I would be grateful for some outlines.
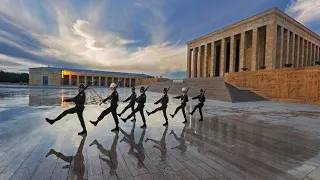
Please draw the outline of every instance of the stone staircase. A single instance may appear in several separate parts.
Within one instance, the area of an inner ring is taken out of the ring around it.
[[[239,89],[225,82],[223,77],[217,77],[213,78],[208,78],[184,79],[183,82],[174,82],[173,80],[169,80],[164,82],[158,82],[151,85],[148,90],[149,91],[162,93],[163,88],[171,86],[171,90],[170,88],[169,94],[173,95],[177,95],[181,94],[182,87],[190,87],[188,93],[189,97],[193,97],[199,94],[200,89],[207,89],[206,93],[205,95],[207,99],[220,100],[220,101],[235,102],[259,101],[265,100],[264,98],[248,90]]]

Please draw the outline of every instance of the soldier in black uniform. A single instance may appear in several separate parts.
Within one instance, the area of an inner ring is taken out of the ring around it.
[[[137,98],[135,100],[138,104],[138,105],[127,118],[120,118],[125,122],[129,119],[136,113],[139,111],[142,118],[144,124],[139,128],[146,128],[146,123],[144,114],[143,110],[145,105],[144,105],[146,101],[145,89],[144,86],[141,86],[140,91],[141,95]]]
[[[117,131],[119,130],[118,123],[119,125],[116,109],[117,111],[119,97],[118,92],[116,90],[117,85],[114,83],[113,82],[110,86],[110,88],[112,92],[110,96],[109,96],[101,102],[103,103],[109,100],[111,101],[110,104],[111,104],[110,107],[103,111],[97,119],[97,121],[89,121],[95,126],[107,115],[111,112],[115,122],[116,126],[115,128],[110,131]]]
[[[190,114],[190,115],[194,115],[192,114],[197,110],[195,109],[199,108],[199,111],[201,118],[199,121],[203,121],[202,107],[204,106],[205,98],[203,89],[200,90],[200,95],[197,96],[192,98],[193,100],[198,99],[199,101],[198,105],[196,105]]]
[[[164,119],[165,117],[166,123],[162,125],[164,126],[167,126],[168,124],[168,120],[166,112],[168,101],[169,103],[169,98],[167,94],[168,89],[166,88],[164,88],[163,91],[164,94],[163,97],[153,104],[157,104],[161,103],[162,105],[151,112],[146,111],[149,117],[152,114],[156,113],[158,111],[163,111]]]
[[[181,108],[185,121],[182,123],[187,123],[186,115],[185,112],[185,108],[187,104],[188,100],[188,95],[186,94],[187,90],[186,88],[182,88],[182,90],[183,94],[179,96],[173,98],[177,99],[181,99],[181,105],[177,107],[174,113],[175,114],[170,114],[173,119],[174,117]]]
[[[76,106],[72,108],[67,110],[62,113],[56,118],[52,120],[48,118],[46,118],[46,121],[52,125],[53,124],[57,121],[58,121],[68,114],[72,114],[77,113],[80,123],[83,129],[83,131],[78,133],[78,135],[87,134],[87,132],[83,117],[84,105],[84,104],[86,100],[86,96],[84,92],[80,92],[85,88],[84,84],[79,84],[78,89],[79,94],[73,98],[64,100],[63,102],[73,102],[77,105]]]
[[[133,86],[132,88],[132,94],[125,100],[122,102],[128,102],[130,100],[129,104],[126,106],[120,114],[117,115],[120,116],[125,112],[125,111],[131,107],[132,111],[134,111],[135,100],[136,98],[135,88]],[[134,119],[130,121],[136,121],[136,119],[135,114],[133,115]]]

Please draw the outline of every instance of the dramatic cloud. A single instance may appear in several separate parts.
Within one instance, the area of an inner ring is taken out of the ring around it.
[[[298,21],[304,24],[313,22],[320,21],[320,0],[292,0],[289,4],[286,10],[287,13],[291,15]]]
[[[108,4],[103,1],[94,4],[90,3],[82,6],[82,9],[75,5],[60,0],[56,1],[48,1],[46,0],[41,3],[35,1],[11,0],[13,1],[2,0],[0,7],[0,18],[1,22],[0,39],[0,69],[18,69],[44,65],[74,67],[108,70],[136,72],[141,72],[153,75],[164,75],[168,73],[185,70],[186,52],[185,44],[179,46],[178,42],[172,42],[167,40],[167,28],[165,24],[166,20],[162,10],[162,3],[155,1],[137,1],[126,8],[129,12],[116,14],[106,13]],[[150,44],[142,45],[135,44],[146,39],[134,39],[126,38],[126,34],[122,33],[121,29],[130,29],[130,16],[134,21],[134,15],[141,11],[148,11],[150,15],[147,21],[140,24],[148,34]],[[120,24],[113,19],[120,17],[124,19]],[[36,12],[35,7],[41,9]],[[118,32],[113,29],[120,29]]]

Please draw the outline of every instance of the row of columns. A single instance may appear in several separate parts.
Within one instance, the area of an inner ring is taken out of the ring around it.
[[[81,83],[88,84],[88,82],[95,82],[95,77],[98,77],[98,85],[96,86],[107,86],[111,83],[118,83],[119,80],[122,79],[122,77],[106,77],[94,76],[70,75],[65,75],[68,76],[68,85],[70,86],[74,85],[78,85]],[[121,85],[127,87],[131,87],[136,85],[136,78],[123,78],[123,79]],[[76,84],[72,83],[72,77],[73,77],[76,76]],[[80,77],[84,77],[84,82],[80,82]],[[104,78],[104,85],[102,84],[102,80],[100,80]],[[107,78],[112,78],[109,84],[108,83],[108,82],[110,79]],[[62,80],[62,85],[64,85],[64,80]],[[88,78],[92,77],[91,78],[91,79]],[[117,81],[114,80],[118,79],[117,80]],[[95,85],[94,83],[93,86]]]
[[[281,48],[280,49],[277,53],[276,69],[277,68],[283,68],[282,64],[292,64],[294,68],[295,67],[307,67],[315,65],[315,62],[320,61],[320,46],[300,36],[300,35],[293,32],[279,25],[277,27],[277,36],[278,48]]]
[[[241,70],[254,71],[260,69],[278,69],[282,68],[287,64],[291,64],[295,67],[305,67],[313,65],[316,61],[320,61],[320,50],[319,46],[284,28],[274,23],[270,23],[263,26],[258,27],[227,37],[218,39],[214,39],[209,42],[193,48],[188,48],[187,57],[187,78],[223,76],[227,72],[243,71]],[[230,50],[228,54],[227,44],[229,43]],[[221,53],[219,58],[216,53]],[[238,46],[235,42],[240,41]],[[238,47],[238,53],[235,52]],[[218,45],[220,49],[217,48]]]

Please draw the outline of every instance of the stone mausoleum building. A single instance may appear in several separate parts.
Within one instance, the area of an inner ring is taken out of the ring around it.
[[[320,61],[320,37],[316,34],[277,8],[266,11],[211,33],[188,42],[187,61],[187,78],[210,77],[221,77],[229,72],[256,71],[262,69],[279,69],[287,67],[306,67],[313,66],[315,62]]]
[[[29,85],[34,86],[76,86],[80,83],[84,83],[87,84],[91,81],[93,86],[108,86],[112,83],[118,83],[119,79],[123,79],[120,84],[120,87],[131,87],[135,86],[140,85],[142,80],[145,80],[153,77],[145,74],[129,73],[120,72],[98,71],[78,69],[59,68],[51,67],[41,67],[37,68],[29,68]]]

